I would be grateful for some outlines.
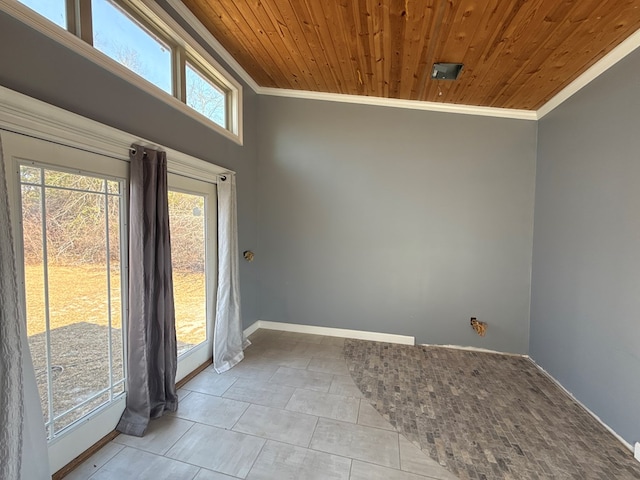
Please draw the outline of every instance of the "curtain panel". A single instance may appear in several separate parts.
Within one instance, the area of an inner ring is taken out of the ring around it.
[[[41,480],[50,478],[50,471],[44,424],[34,370],[28,344],[24,309],[21,303],[17,279],[17,272],[8,194],[7,181],[0,138],[0,475],[0,479]]]
[[[126,408],[117,427],[120,432],[141,437],[146,430],[150,419],[160,417],[166,412],[176,411],[178,403],[175,381],[177,365],[177,349],[169,225],[167,171],[166,153],[133,145],[130,154],[131,163],[130,168],[129,263],[129,300],[127,366],[127,395]]]
[[[239,269],[239,258],[237,234],[237,207],[235,175],[227,174],[218,176],[217,186],[218,206],[218,280],[216,314],[214,329],[213,362],[214,368],[218,373],[222,373],[230,369],[244,358],[243,349],[251,343],[243,340],[243,333],[240,304]]]

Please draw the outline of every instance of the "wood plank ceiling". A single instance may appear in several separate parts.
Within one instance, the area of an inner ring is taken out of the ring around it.
[[[182,0],[185,4],[233,56],[260,86],[280,88],[517,109],[536,110],[597,61],[640,27],[640,0]],[[457,81],[431,80],[433,62],[462,62],[465,66]]]

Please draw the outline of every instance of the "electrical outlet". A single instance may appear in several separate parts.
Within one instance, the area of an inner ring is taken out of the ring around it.
[[[634,455],[635,459],[639,461],[640,461],[640,442],[636,442],[635,444]]]

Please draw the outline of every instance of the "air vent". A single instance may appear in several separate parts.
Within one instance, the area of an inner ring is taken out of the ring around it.
[[[439,80],[457,80],[458,77],[463,67],[463,63],[434,63],[431,78]]]

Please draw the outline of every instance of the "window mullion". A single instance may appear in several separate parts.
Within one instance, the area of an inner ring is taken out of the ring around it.
[[[67,16],[67,29],[76,36],[80,38],[88,44],[93,45],[92,23],[91,0],[66,0]]]
[[[174,63],[173,67],[174,83],[174,96],[185,104],[186,102],[186,50],[181,46],[176,46],[174,50]]]

